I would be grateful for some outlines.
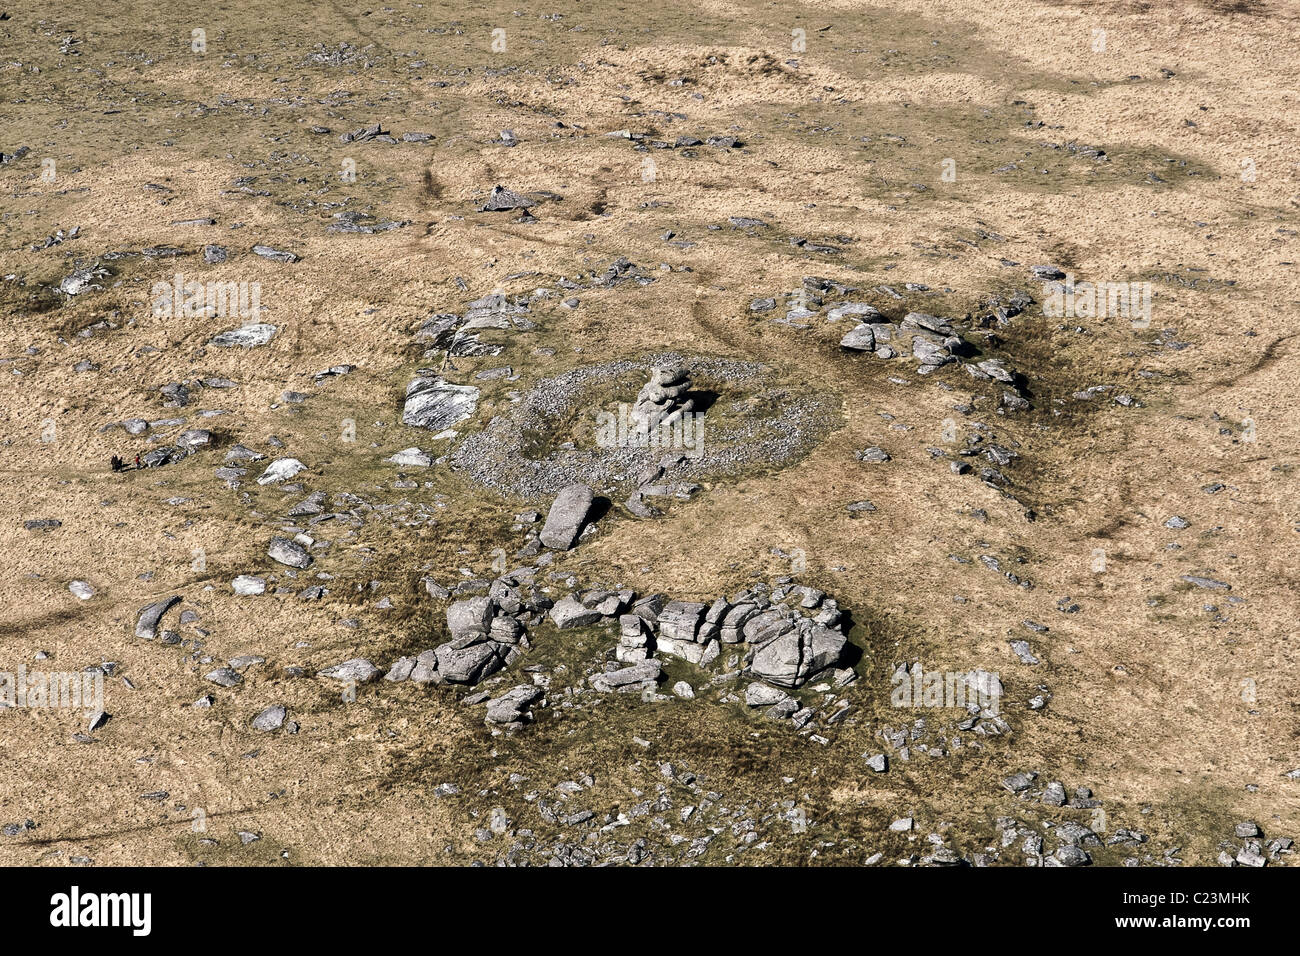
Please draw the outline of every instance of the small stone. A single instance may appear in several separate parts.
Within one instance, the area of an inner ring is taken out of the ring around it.
[[[274,705],[264,709],[252,719],[252,727],[257,730],[267,732],[277,730],[284,724],[287,712],[283,705]]]

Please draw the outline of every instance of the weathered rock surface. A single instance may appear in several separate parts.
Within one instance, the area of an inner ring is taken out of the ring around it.
[[[139,614],[134,634],[139,638],[152,639],[157,635],[159,625],[164,614],[182,600],[179,596],[174,595],[142,608]]]
[[[528,708],[544,696],[542,688],[531,685],[518,685],[501,696],[488,701],[485,722],[491,725],[497,725],[509,729],[518,729],[533,718]]]
[[[209,341],[210,345],[224,348],[237,347],[249,348],[263,346],[269,343],[277,331],[277,326],[265,323],[250,323],[235,329],[226,331],[215,336]]]
[[[450,384],[439,377],[417,377],[410,382],[407,388],[402,420],[404,424],[436,431],[441,431],[471,417],[476,411],[480,390],[474,387]]]
[[[305,548],[297,542],[290,539],[276,536],[272,538],[268,551],[268,556],[280,563],[293,568],[304,569],[310,566],[313,560]]]
[[[567,486],[560,491],[552,505],[540,536],[542,544],[554,550],[569,550],[574,546],[593,508],[594,496],[592,489],[584,484],[575,483]]]
[[[369,683],[378,679],[383,673],[368,660],[363,658],[354,658],[318,671],[317,676],[353,682],[360,684]]]

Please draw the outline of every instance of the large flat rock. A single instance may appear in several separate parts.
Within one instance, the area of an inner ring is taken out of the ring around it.
[[[438,377],[420,377],[411,381],[407,387],[402,422],[407,425],[441,431],[469,418],[475,413],[480,392],[476,387],[450,384]]]

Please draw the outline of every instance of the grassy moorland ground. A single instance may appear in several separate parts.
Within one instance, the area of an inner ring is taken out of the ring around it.
[[[22,1],[0,23],[0,249],[0,608],[0,667],[75,671],[109,662],[105,725],[89,732],[79,710],[0,709],[0,863],[314,863],[638,860],[659,863],[839,863],[965,860],[1023,865],[1079,841],[1097,864],[1214,863],[1240,821],[1256,821],[1269,839],[1300,832],[1296,611],[1298,218],[1295,56],[1300,20],[1285,2],[693,2],[415,3],[39,4]],[[444,639],[443,607],[420,582],[489,577],[525,543],[514,516],[550,502],[503,498],[443,466],[403,470],[382,460],[412,444],[443,455],[449,442],[400,424],[403,388],[417,368],[442,365],[413,335],[425,320],[497,290],[523,296],[567,277],[581,288],[531,303],[532,331],[482,333],[501,354],[456,358],[446,377],[483,389],[472,432],[538,380],[572,368],[663,348],[765,362],[797,390],[841,397],[840,423],[798,462],[707,485],[654,520],[611,511],[594,535],[553,564],[580,582],[704,600],[786,574],[828,592],[852,613],[857,683],[798,696],[854,710],[805,734],[724,697],[739,687],[670,661],[666,684],[692,682],[695,700],[573,693],[616,642],[608,628],[535,631],[527,658],[484,689],[549,678],[548,704],[522,732],[493,735],[463,689],[378,682],[348,701],[315,670],[360,655],[383,666]],[[951,365],[921,377],[914,362],[840,350],[849,321],[778,322],[806,276],[829,277],[895,319],[912,310],[960,318],[1020,289],[1038,300],[981,344],[1027,377],[1033,408],[1002,414],[995,389]],[[1000,736],[961,732],[959,711],[891,707],[890,673],[911,660],[933,670],[996,670],[1007,688]],[[260,284],[262,319],[279,330],[266,346],[226,349],[208,343],[238,319],[153,315],[151,287],[175,277]],[[1042,263],[1093,281],[1152,282],[1153,321],[1043,315]],[[356,513],[311,533],[328,544],[295,583],[265,553],[291,506],[313,491],[357,496],[332,510]],[[950,469],[951,450],[982,430],[1016,452],[1006,492]],[[213,476],[235,444],[307,464],[290,489]],[[214,443],[167,467],[111,474],[108,457],[146,452],[201,426]],[[188,612],[174,647],[133,636],[138,608],[174,593]],[[531,221],[477,210],[495,184],[542,197]],[[656,281],[592,287],[587,279],[623,257]],[[1046,806],[1037,796],[1049,780],[1094,791],[1078,808]],[[231,689],[202,675],[239,654],[261,657]],[[259,733],[250,718],[282,703],[298,732]],[[233,594],[237,574],[277,575],[285,593]],[[76,295],[56,290],[73,269],[98,264],[105,273]],[[342,143],[340,136],[379,122],[391,138]],[[188,383],[189,404],[165,407],[167,384]],[[136,437],[112,425],[134,417],[159,423]],[[1017,771],[1039,775],[1020,795],[1001,784]],[[295,253],[295,263],[255,256],[256,243]],[[878,444],[892,460],[866,465],[854,453]],[[881,735],[908,728],[910,760]],[[864,754],[890,753],[888,773],[868,770]],[[352,373],[317,383],[315,372],[344,363]],[[1181,580],[1190,574],[1232,586],[1211,591]],[[314,602],[294,596],[310,583],[329,588]]]

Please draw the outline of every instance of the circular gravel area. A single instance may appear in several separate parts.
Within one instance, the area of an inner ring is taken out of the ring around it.
[[[465,437],[445,459],[451,466],[486,487],[525,498],[550,496],[569,483],[582,482],[596,488],[632,492],[657,462],[666,464],[666,473],[658,482],[692,481],[773,468],[798,460],[841,423],[838,395],[812,393],[783,381],[771,366],[734,359],[657,351],[646,356],[579,368],[552,378],[540,380],[506,412],[495,417],[482,431]],[[620,402],[630,406],[654,365],[679,364],[690,370],[693,395],[713,403],[706,410],[699,449],[629,446],[601,447],[596,440],[599,411],[617,415]]]

